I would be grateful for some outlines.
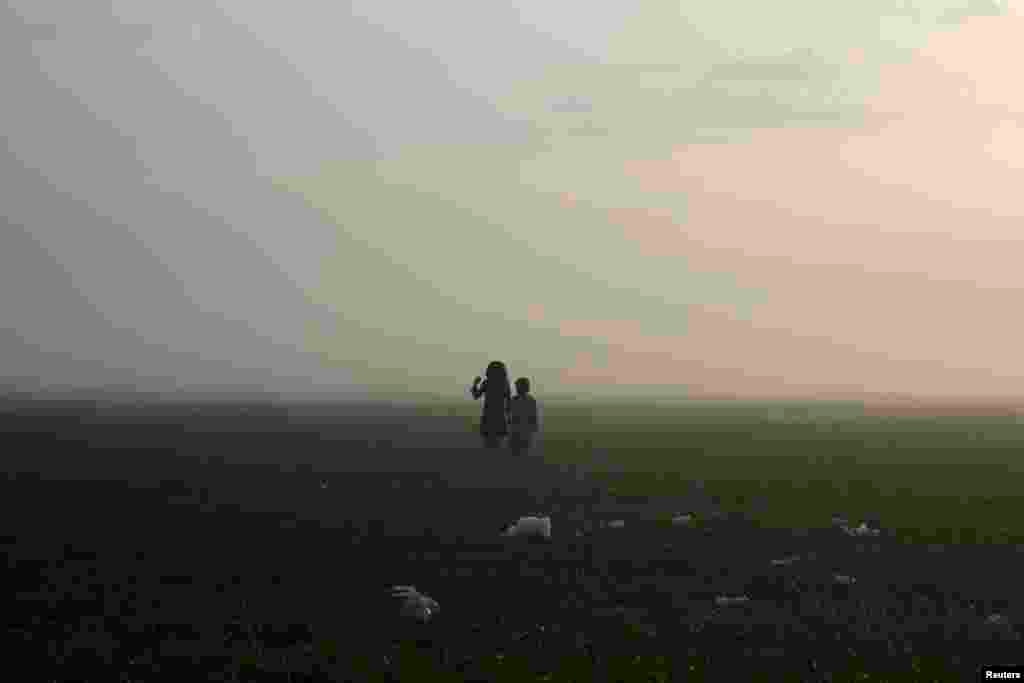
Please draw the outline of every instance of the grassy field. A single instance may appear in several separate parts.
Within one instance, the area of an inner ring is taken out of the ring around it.
[[[906,542],[958,544],[1024,543],[1024,516],[1016,514],[1024,487],[1024,420],[1011,416],[870,415],[855,404],[658,403],[574,403],[566,401],[544,404],[541,457],[552,463],[587,466],[614,491],[626,495],[673,495],[694,480],[703,480],[707,491],[718,496],[723,507],[749,513],[757,501],[757,521],[768,527],[826,527],[833,513],[843,513],[853,520],[873,518]],[[475,405],[437,404],[423,410],[466,418],[468,431],[475,427]]]
[[[33,405],[0,414],[8,445],[0,498],[10,584],[19,598],[7,632],[43,680],[213,680],[212,671],[234,681],[409,680],[565,681],[596,680],[721,680],[727,668],[736,680],[967,680],[978,663],[1017,659],[1024,604],[1020,598],[1021,553],[1022,525],[1012,513],[1021,471],[1015,453],[1024,431],[1012,418],[874,418],[853,406],[666,403],[655,405],[543,401],[541,442],[529,458],[480,449],[475,433],[479,405],[469,401],[371,405]],[[424,629],[401,624],[385,589],[411,583],[439,600],[443,615]],[[536,510],[551,514],[556,531],[550,544],[521,544],[498,537],[499,524]],[[833,513],[878,519],[889,532],[865,544],[828,528]],[[704,528],[654,524],[666,510],[687,511],[691,505],[709,520]],[[711,605],[716,595],[750,594],[749,606],[720,610]],[[621,529],[594,526],[610,519],[625,520]],[[986,623],[993,613],[1007,618],[1009,627]],[[856,586],[836,584],[837,574],[856,577]]]

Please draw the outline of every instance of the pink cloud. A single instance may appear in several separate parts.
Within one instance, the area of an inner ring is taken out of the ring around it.
[[[1022,396],[1020,378],[996,377],[967,368],[938,368],[927,360],[891,358],[887,353],[863,349],[841,341],[803,336],[788,329],[755,326],[723,313],[695,310],[691,312],[691,331],[686,335],[665,339],[662,345],[635,345],[612,334],[604,367],[596,367],[591,353],[579,353],[575,364],[564,372],[563,380],[573,384],[677,385],[699,395],[723,394],[767,398],[854,398],[868,394],[888,393],[946,397],[950,383],[958,385],[965,396],[1018,398]]]
[[[545,318],[545,308],[543,304],[536,303],[528,306],[527,315],[528,320],[532,322],[543,322]]]
[[[594,370],[583,357],[566,375],[568,381],[688,384],[712,392],[763,394],[881,391],[937,396],[1024,396],[1024,322],[1016,312],[1024,298],[1024,93],[1015,67],[1024,62],[1024,18],[1017,16],[973,19],[954,30],[937,33],[910,62],[884,67],[877,92],[865,103],[865,124],[859,128],[761,130],[744,144],[683,144],[666,151],[664,158],[631,160],[624,167],[625,178],[651,193],[651,206],[610,210],[609,218],[622,227],[624,239],[646,255],[684,259],[690,269],[734,272],[746,286],[767,288],[770,298],[749,320],[693,308],[687,336],[651,339],[633,322],[566,321],[561,328],[566,336],[593,336],[611,344],[607,369]],[[690,210],[682,223],[655,202],[657,193],[685,193]]]

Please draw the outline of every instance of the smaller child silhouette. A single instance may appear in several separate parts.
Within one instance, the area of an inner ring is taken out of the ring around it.
[[[539,430],[538,408],[536,400],[530,393],[530,380],[524,377],[515,380],[516,396],[511,399],[510,416],[510,446],[514,449],[520,451],[527,451],[532,444],[535,435]]]

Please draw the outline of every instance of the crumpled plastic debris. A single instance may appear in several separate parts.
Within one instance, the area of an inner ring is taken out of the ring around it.
[[[746,595],[740,595],[736,596],[719,596],[715,598],[715,604],[719,606],[733,606],[743,604],[749,602],[749,597]]]
[[[984,622],[986,630],[989,630],[989,636],[998,640],[1004,640],[1008,639],[1016,641],[1021,641],[1024,637],[1007,616],[999,613],[993,613],[986,618]]]
[[[848,535],[858,537],[872,537],[880,535],[880,529],[872,528],[868,527],[866,523],[862,522],[858,527],[840,526],[843,532]]]
[[[834,578],[835,582],[844,585],[851,585],[857,582],[857,578],[847,575],[839,574],[835,574],[833,578]]]
[[[694,524],[696,520],[696,515],[692,513],[678,513],[673,516],[671,521],[673,526],[688,526]]]
[[[608,528],[624,528],[625,524],[625,520],[617,519],[616,520],[612,520],[607,523]]]
[[[985,622],[990,625],[999,626],[1009,626],[1010,622],[1008,618],[1001,614],[997,613],[993,613],[986,618]]]
[[[414,586],[393,586],[392,591],[392,597],[402,600],[401,615],[422,622],[427,622],[441,610],[437,601],[424,594],[420,593]]]
[[[521,518],[516,521],[509,524],[504,527],[502,534],[508,536],[536,537],[537,538],[550,539],[551,535],[551,521],[550,517],[527,516]]]

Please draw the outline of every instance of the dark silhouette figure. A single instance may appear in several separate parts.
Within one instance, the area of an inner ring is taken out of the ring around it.
[[[538,411],[536,399],[530,394],[530,382],[528,378],[522,377],[515,380],[516,396],[511,400],[510,417],[510,446],[520,452],[528,451],[539,428]]]
[[[487,366],[486,376],[481,385],[481,378],[477,375],[471,388],[471,393],[474,399],[485,398],[480,425],[480,432],[486,446],[490,448],[497,447],[503,438],[508,435],[508,422],[511,405],[511,389],[505,364],[494,360]]]

